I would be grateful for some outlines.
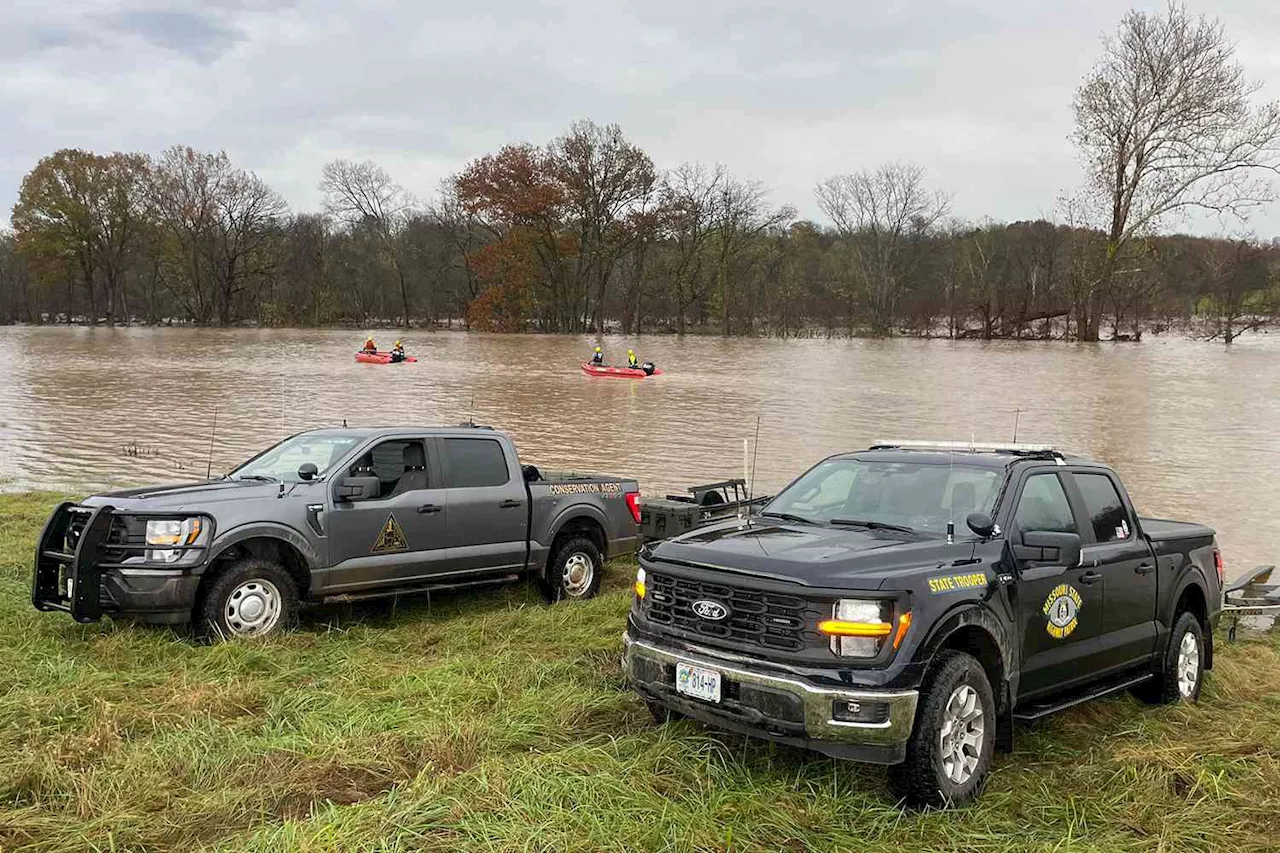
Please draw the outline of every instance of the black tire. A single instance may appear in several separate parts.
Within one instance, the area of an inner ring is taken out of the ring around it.
[[[251,557],[231,563],[215,577],[202,596],[193,615],[197,634],[207,640],[225,640],[267,636],[278,633],[292,624],[298,611],[298,592],[296,583],[285,569],[272,561]]]
[[[544,593],[552,603],[568,599],[588,599],[594,597],[599,591],[602,579],[603,557],[593,541],[582,535],[570,535],[556,541],[543,580]]]
[[[985,782],[993,755],[998,723],[993,692],[986,673],[976,659],[962,652],[948,650],[939,653],[927,673],[922,686],[913,730],[904,763],[889,768],[890,785],[895,794],[912,806],[944,807],[964,803],[976,796]],[[977,740],[976,764],[957,772],[965,778],[958,782],[949,775],[944,761],[951,753],[944,754],[942,744],[944,724],[950,713],[948,707],[954,695],[960,694],[957,701],[965,698],[962,692],[967,687],[976,700],[972,707],[981,711],[982,730]]]
[[[1196,616],[1192,612],[1184,611],[1175,619],[1168,646],[1162,656],[1155,678],[1138,686],[1132,693],[1141,700],[1154,705],[1172,704],[1182,701],[1194,702],[1198,700],[1203,682],[1206,647],[1203,630]],[[1189,691],[1185,691],[1180,680],[1181,651],[1185,637],[1193,638],[1195,655],[1194,681]]]

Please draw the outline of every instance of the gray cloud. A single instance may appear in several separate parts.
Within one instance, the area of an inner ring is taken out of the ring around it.
[[[97,18],[101,26],[116,32],[141,38],[150,44],[204,62],[210,62],[227,51],[230,47],[244,38],[244,32],[220,22],[217,15],[204,11],[193,12],[179,9],[125,9],[112,11]]]
[[[439,181],[475,157],[514,141],[546,142],[578,117],[618,123],[664,167],[688,160],[720,162],[771,187],[773,200],[817,217],[811,187],[825,176],[899,159],[922,164],[934,185],[954,194],[954,211],[963,217],[1011,220],[1048,214],[1058,196],[1079,184],[1080,172],[1069,142],[1072,91],[1123,10],[1114,0],[1081,0],[1068,4],[995,2],[773,3],[720,0],[628,2],[490,0],[482,4],[305,2],[268,4],[241,0],[194,4],[104,0],[10,1],[0,42],[0,201],[11,204],[22,176],[40,157],[62,146],[157,152],[176,142],[227,153],[278,187],[298,210],[317,206],[319,167],[334,157],[373,158],[420,195],[429,196]],[[1251,76],[1263,80],[1269,97],[1280,98],[1280,5],[1262,0],[1223,0],[1203,9],[1222,17]],[[1272,209],[1250,223],[1262,234],[1280,234],[1280,210]]]

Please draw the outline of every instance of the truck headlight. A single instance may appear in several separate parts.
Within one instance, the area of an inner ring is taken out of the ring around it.
[[[892,601],[852,599],[839,599],[833,609],[833,618],[819,622],[817,630],[830,637],[832,652],[842,657],[873,658],[878,654],[887,638],[893,633]],[[901,641],[897,637],[895,646]]]
[[[149,519],[146,524],[146,545],[151,546],[177,546],[172,548],[163,548],[146,552],[148,561],[153,562],[172,563],[178,561],[185,552],[176,548],[193,545],[198,541],[203,530],[202,519],[193,517],[184,519]]]
[[[644,568],[638,568],[633,588],[636,597],[641,600],[644,599],[647,593],[646,583],[647,577]]]

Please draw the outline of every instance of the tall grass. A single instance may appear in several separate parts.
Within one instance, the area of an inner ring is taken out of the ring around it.
[[[61,614],[36,614],[27,598],[32,547],[53,495],[2,495],[0,507],[0,850],[418,851],[595,850],[786,851],[1244,851],[1280,849],[1280,640],[1256,636],[1224,644],[1199,706],[1151,709],[1126,698],[1098,702],[1018,732],[1017,751],[998,758],[988,789],[976,806],[950,812],[904,812],[886,795],[883,771],[713,731],[688,721],[658,728],[625,689],[619,666],[630,566],[613,565],[604,594],[594,601],[548,607],[526,586],[388,605],[310,611],[295,632],[268,642],[197,646],[181,632],[111,623],[80,627]]]

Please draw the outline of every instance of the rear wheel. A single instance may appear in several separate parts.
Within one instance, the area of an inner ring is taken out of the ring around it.
[[[1175,621],[1168,645],[1155,678],[1141,685],[1133,692],[1142,700],[1152,704],[1171,704],[1184,701],[1196,702],[1202,686],[1206,648],[1203,630],[1194,613],[1188,611],[1180,614]]]
[[[890,783],[895,793],[912,805],[942,807],[966,802],[976,795],[985,781],[994,749],[997,723],[993,693],[985,671],[971,655],[955,651],[943,651],[935,660],[926,677],[920,693],[920,703],[904,763],[890,768]]]
[[[248,558],[232,563],[213,580],[196,608],[195,619],[197,631],[207,639],[223,639],[261,637],[277,633],[292,622],[298,609],[298,594],[296,584],[288,572],[274,562],[257,558]]]
[[[594,542],[584,536],[576,535],[558,541],[548,566],[544,581],[544,589],[550,601],[555,602],[567,599],[586,599],[594,597],[598,593],[602,579],[603,557]]]

